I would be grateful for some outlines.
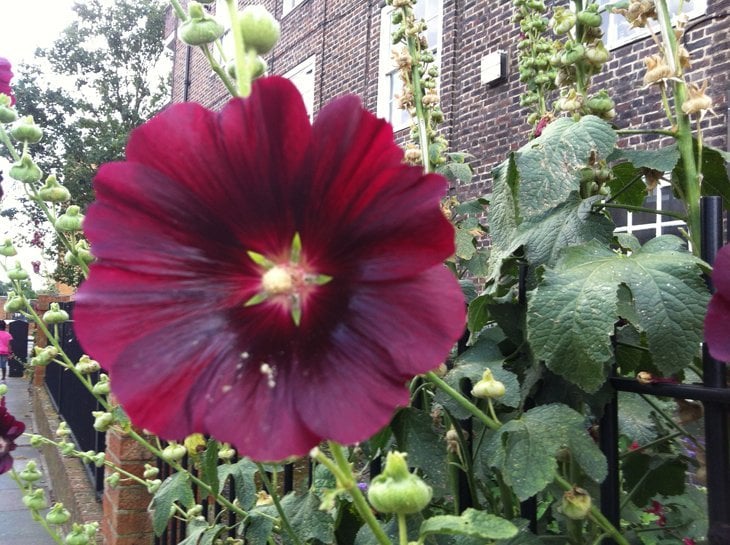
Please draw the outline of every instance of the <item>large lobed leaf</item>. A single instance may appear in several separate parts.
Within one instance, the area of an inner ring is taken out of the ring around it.
[[[601,481],[606,477],[607,469],[605,458],[593,440],[589,437],[584,424],[584,417],[564,404],[550,404],[534,408],[524,413],[522,417],[508,422],[492,435],[484,450],[484,455],[486,464],[499,470],[507,484],[511,486],[518,498],[524,500],[540,492],[554,480],[557,470],[556,453],[563,448],[567,448],[588,477],[597,482]]]
[[[459,516],[448,515],[434,516],[423,522],[420,529],[421,537],[433,534],[440,534],[461,535],[475,537],[487,540],[506,539],[514,537],[518,532],[518,528],[511,522],[498,516],[474,509],[468,508]]]
[[[153,512],[152,517],[153,529],[156,535],[160,536],[166,528],[169,520],[172,516],[171,509],[174,503],[178,502],[187,509],[192,508],[195,503],[195,499],[193,493],[189,474],[185,472],[180,472],[172,475],[165,480],[155,494],[150,504],[150,508]]]
[[[620,316],[618,290],[622,285],[627,287],[633,299],[635,326],[645,334],[656,366],[664,373],[673,373],[689,365],[697,354],[702,337],[702,324],[709,296],[699,268],[702,262],[684,249],[683,242],[677,237],[666,235],[652,240],[629,256],[616,253],[597,242],[566,248],[554,269],[546,270],[543,281],[528,299],[528,339],[537,358],[544,360],[549,368],[589,392],[596,391],[605,381],[607,367],[613,357],[610,337]]]

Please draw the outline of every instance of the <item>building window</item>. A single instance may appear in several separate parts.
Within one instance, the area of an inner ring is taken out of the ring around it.
[[[613,208],[611,214],[616,226],[615,233],[631,233],[643,244],[649,240],[663,234],[672,234],[684,238],[679,229],[686,229],[686,223],[673,217],[645,212],[634,212]],[[661,181],[656,187],[653,195],[649,195],[642,206],[646,208],[684,213],[685,209],[683,203],[673,195],[671,186],[668,182]]]
[[[603,27],[606,45],[610,48],[614,48],[644,37],[648,35],[647,29],[643,28],[632,28],[623,16],[619,14],[610,13],[604,14]],[[685,0],[682,4],[682,11],[692,18],[705,14],[707,7],[707,0],[695,0],[689,1]],[[669,13],[676,13],[680,4],[680,0],[668,0]],[[599,0],[599,4],[604,4],[613,3],[615,0]]]
[[[302,96],[310,121],[312,121],[313,117],[315,85],[315,70],[316,56],[313,55],[295,67],[291,70],[284,74],[284,77],[290,80],[297,88]]]
[[[395,131],[403,129],[409,125],[410,119],[409,113],[398,108],[397,96],[402,93],[402,84],[398,72],[398,68],[394,65],[392,57],[393,46],[391,37],[394,27],[391,18],[393,7],[385,6],[381,12],[381,25],[377,114],[391,123]],[[424,20],[427,26],[426,37],[430,48],[434,56],[436,66],[440,66],[440,58],[442,35],[443,0],[421,0],[414,5],[415,18]]]
[[[301,4],[305,0],[283,0],[282,16],[286,15],[296,7]]]

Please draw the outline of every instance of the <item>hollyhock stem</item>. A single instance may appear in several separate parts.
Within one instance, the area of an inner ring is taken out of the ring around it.
[[[251,64],[249,61],[250,55],[246,48],[238,20],[237,2],[234,0],[226,0],[228,8],[231,25],[231,32],[233,33],[235,50],[235,61],[238,96],[245,97],[251,95]]]
[[[409,541],[408,542],[407,520],[405,514],[400,514],[400,512],[397,516],[398,525],[399,533],[399,545],[408,545]]]
[[[175,12],[178,19],[183,22],[187,20],[187,15],[178,0],[169,0]]]
[[[232,83],[225,70],[215,59],[207,46],[202,46],[201,48],[212,70],[214,71],[228,91],[233,96],[237,96],[237,91],[235,85]]]
[[[4,144],[14,161],[20,161],[20,156],[15,149],[11,142],[7,133],[2,125],[0,125],[0,141]]]
[[[274,503],[277,512],[281,520],[282,526],[295,545],[302,545],[301,541],[291,525],[286,513],[282,507],[277,490],[272,484],[266,473],[266,471],[262,464],[256,462],[260,477],[265,487],[268,491]]]
[[[47,533],[57,544],[62,545],[64,544],[63,539],[52,529],[50,527],[44,517],[43,517],[34,509],[30,509],[32,518],[42,526]],[[11,478],[18,486],[22,491],[27,492],[28,490],[23,483],[14,469],[9,472]]]
[[[379,524],[352,474],[351,468],[344,453],[341,445],[329,440],[328,445],[335,461],[330,460],[327,456],[318,449],[314,449],[311,455],[317,461],[327,467],[337,480],[339,486],[349,493],[358,512],[373,533],[380,545],[393,545]]]
[[[419,71],[420,63],[420,49],[416,43],[416,37],[408,34],[407,41],[408,50],[412,60],[411,75],[411,84],[413,88],[414,104],[416,112],[415,119],[418,126],[419,139],[422,159],[422,165],[425,173],[432,172],[429,155],[429,142],[427,128],[427,122],[426,112],[423,103],[423,99],[424,93]],[[404,24],[407,19],[406,8],[402,8]]]
[[[466,410],[488,427],[493,430],[497,430],[501,427],[501,423],[489,417],[475,405],[464,396],[449,385],[433,372],[427,372],[424,376],[447,394]]]

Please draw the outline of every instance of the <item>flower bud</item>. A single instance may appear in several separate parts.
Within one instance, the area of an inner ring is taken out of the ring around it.
[[[585,519],[590,511],[592,504],[591,495],[585,490],[574,486],[571,490],[564,493],[560,508],[561,512],[567,517],[573,520],[580,520]]]
[[[506,390],[504,384],[494,378],[490,369],[485,369],[482,379],[477,382],[474,386],[471,393],[475,397],[485,399],[495,399],[504,396]]]
[[[40,199],[46,202],[53,202],[55,203],[67,201],[71,199],[71,195],[68,189],[62,186],[57,180],[55,175],[51,174],[47,178],[44,186],[38,191]]]
[[[100,364],[96,360],[92,360],[88,355],[82,355],[79,360],[75,366],[76,370],[82,374],[87,375],[91,374],[100,370]]]
[[[155,479],[159,473],[159,468],[156,467],[149,464],[145,464],[144,467],[143,477],[148,480]]]
[[[70,512],[64,507],[62,503],[55,503],[49,511],[46,516],[46,520],[49,524],[59,526],[65,524],[70,518]]]
[[[7,238],[0,247],[0,255],[10,257],[17,255],[17,251],[14,247],[12,243],[11,239]]]
[[[111,413],[103,411],[92,411],[92,414],[95,418],[93,425],[94,429],[100,432],[104,432],[108,430],[114,423],[114,417]]]
[[[56,229],[63,232],[72,232],[81,230],[84,217],[84,215],[80,213],[80,207],[76,205],[71,205],[66,210],[66,212],[57,218],[55,224]]]
[[[55,434],[58,438],[62,438],[67,437],[71,435],[71,431],[69,430],[66,422],[62,421],[59,425],[55,433]]]
[[[18,118],[17,113],[15,109],[11,107],[9,98],[5,94],[0,94],[0,123],[5,124],[15,122]]]
[[[183,443],[189,456],[196,456],[205,450],[206,444],[206,440],[204,436],[200,433],[196,433],[190,435],[185,438]]]
[[[104,466],[105,460],[105,453],[103,452],[98,452],[92,456],[90,462],[94,464],[96,468],[97,467],[101,467]]]
[[[217,21],[206,14],[199,2],[191,1],[189,5],[189,14],[190,18],[181,25],[180,32],[180,36],[183,42],[189,45],[198,46],[213,43],[223,35],[225,31],[224,27]]]
[[[218,454],[218,458],[222,460],[226,461],[230,460],[236,456],[236,452],[228,443],[224,443],[219,450]]]
[[[19,262],[16,262],[14,268],[7,271],[7,275],[10,280],[24,280],[28,279],[28,273],[24,270]]]
[[[187,449],[182,445],[180,445],[174,442],[172,442],[162,450],[161,456],[165,461],[170,462],[175,462],[179,461],[183,459],[187,453]]]
[[[114,472],[109,475],[105,478],[105,483],[111,488],[116,488],[118,485],[120,481],[121,477],[119,473],[118,472]]]
[[[154,479],[156,480],[148,481],[147,484],[147,489],[148,493],[153,494],[159,489],[162,483],[163,482],[159,479]]]
[[[8,390],[8,388],[6,384],[2,383],[1,385],[0,383],[0,398],[6,394]]]
[[[411,514],[419,512],[428,505],[432,496],[432,489],[419,477],[409,472],[406,462],[406,454],[398,452],[388,452],[385,467],[382,473],[373,479],[367,493],[371,505],[378,511],[382,513]]]
[[[597,11],[599,7],[598,4],[590,4],[583,10],[577,13],[576,17],[578,22],[588,27],[600,27],[602,23],[602,17]]]
[[[196,504],[186,512],[186,518],[191,519],[201,515],[203,511],[203,509],[202,505],[198,504]]]
[[[278,22],[266,9],[263,5],[251,5],[245,7],[240,13],[238,22],[246,48],[253,48],[259,55],[267,53],[274,47],[280,36],[280,26]]]
[[[42,474],[37,468],[35,461],[31,460],[27,462],[25,467],[18,475],[20,479],[28,483],[34,482],[42,478]]]
[[[22,500],[25,506],[29,509],[38,511],[46,508],[47,504],[45,496],[43,489],[34,489],[23,496]]]
[[[18,142],[37,143],[42,139],[43,133],[41,129],[35,123],[32,116],[27,116],[18,120],[14,125],[10,132],[10,133]]]
[[[75,447],[74,443],[69,442],[67,441],[63,441],[57,444],[62,454],[66,456],[70,456],[74,454]]]
[[[110,384],[108,375],[104,374],[100,374],[98,382],[96,382],[92,388],[92,392],[97,395],[108,395],[110,392]]]
[[[38,448],[42,447],[44,443],[44,439],[43,436],[35,434],[30,436],[30,445],[34,448]]]
[[[82,526],[74,523],[71,533],[67,534],[64,541],[65,545],[89,545],[89,537]]]
[[[42,171],[33,161],[29,154],[25,153],[21,157],[21,159],[13,164],[9,171],[9,175],[13,178],[24,183],[36,183],[42,178]]]
[[[65,322],[69,320],[69,314],[64,310],[60,309],[59,304],[54,302],[50,304],[49,310],[44,313],[42,317],[43,322],[47,324],[57,324]]]
[[[67,264],[73,265],[82,264],[80,263],[88,264],[92,262],[94,258],[89,249],[88,243],[82,239],[77,242],[75,246],[75,253],[69,252],[71,251],[65,253],[64,260]]]
[[[14,291],[10,291],[6,302],[3,308],[6,313],[13,313],[21,310],[26,307],[26,301],[24,297],[16,295]]]
[[[256,495],[257,497],[255,504],[257,508],[258,507],[270,505],[274,503],[272,498],[270,494],[263,490],[260,491],[258,491]]]

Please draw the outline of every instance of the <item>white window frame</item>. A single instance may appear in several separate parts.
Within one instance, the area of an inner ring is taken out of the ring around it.
[[[394,8],[386,5],[381,11],[378,88],[377,107],[377,115],[392,124],[394,132],[407,128],[410,123],[410,118],[406,113],[399,109],[396,103],[395,95],[399,88],[398,69],[393,63],[392,54],[394,47],[391,36],[392,30],[391,14]],[[436,25],[437,44],[428,44],[431,49],[435,51],[434,58],[434,64],[440,68],[440,63],[443,38],[443,0],[437,0],[438,6],[437,13],[432,16],[429,30],[434,30],[431,26]],[[427,5],[428,0],[420,0],[415,7]]]
[[[314,111],[314,103],[316,84],[316,54],[308,58],[287,72],[282,76],[292,81],[297,88],[302,96],[311,123],[313,119]],[[302,78],[311,75],[311,83],[302,84]]]
[[[282,17],[286,15],[293,10],[298,6],[306,0],[283,0],[282,11]]]
[[[657,214],[653,222],[634,224],[634,214],[630,211],[626,211],[626,225],[616,227],[614,233],[624,233],[635,234],[640,231],[643,232],[653,232],[653,238],[657,237],[663,234],[663,228],[674,227],[686,227],[686,222],[668,216],[664,216]],[[654,190],[655,200],[655,209],[659,211],[663,210],[663,192],[667,192],[671,195],[671,184],[661,179]]]
[[[649,36],[649,31],[645,28],[634,28],[627,31],[622,29],[619,24],[623,19],[622,15],[608,12],[604,14],[604,20],[602,28],[604,32],[604,40],[608,49],[614,49]],[[706,14],[707,10],[708,0],[684,0],[683,10],[691,20]],[[612,3],[616,0],[599,0],[599,4],[603,5],[608,3]],[[669,3],[669,8],[671,14],[677,8]],[[657,25],[654,20],[650,24]],[[654,27],[657,34],[659,30]]]

